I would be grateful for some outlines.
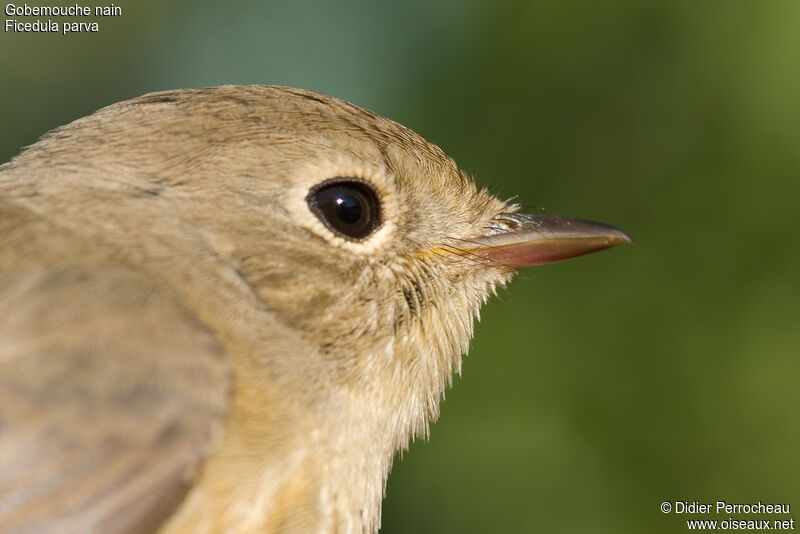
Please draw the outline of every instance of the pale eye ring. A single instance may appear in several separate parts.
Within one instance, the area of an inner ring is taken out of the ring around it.
[[[382,212],[380,199],[378,194],[370,184],[360,179],[343,177],[337,177],[325,181],[312,187],[305,199],[310,209],[326,227],[339,236],[351,241],[363,241],[382,225]]]

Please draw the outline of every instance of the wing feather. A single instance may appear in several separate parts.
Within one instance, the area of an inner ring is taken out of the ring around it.
[[[129,534],[151,532],[176,508],[217,440],[226,415],[231,384],[231,368],[221,343],[180,301],[173,292],[151,276],[124,264],[98,246],[8,202],[0,202],[0,534],[55,533]]]

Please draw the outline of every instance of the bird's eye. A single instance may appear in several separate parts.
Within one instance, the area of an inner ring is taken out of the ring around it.
[[[380,202],[377,194],[370,185],[360,180],[348,178],[333,178],[317,185],[312,188],[306,198],[311,211],[334,233],[349,240],[358,241],[367,237],[382,224]]]

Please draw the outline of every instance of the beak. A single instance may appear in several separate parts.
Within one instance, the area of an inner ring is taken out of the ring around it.
[[[470,255],[479,257],[495,264],[517,267],[537,265],[564,260],[595,252],[633,241],[631,237],[620,229],[598,222],[549,216],[539,216],[511,213],[506,213],[496,217],[484,235],[471,242],[472,246],[468,249]]]

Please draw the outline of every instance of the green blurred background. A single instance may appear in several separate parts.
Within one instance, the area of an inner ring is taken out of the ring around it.
[[[401,2],[203,1],[122,1],[123,16],[101,20],[101,33],[73,35],[0,33],[0,160],[5,161],[44,132],[116,101],[155,90],[237,83],[283,84],[318,90],[358,103],[413,128],[443,148],[482,184],[533,209],[613,223],[633,234],[637,244],[574,261],[527,270],[485,308],[473,347],[432,431],[432,442],[415,444],[395,466],[389,481],[382,532],[483,532],[652,533],[685,531],[684,517],[658,511],[663,500],[791,503],[800,510],[800,229],[800,2],[480,1]]]

